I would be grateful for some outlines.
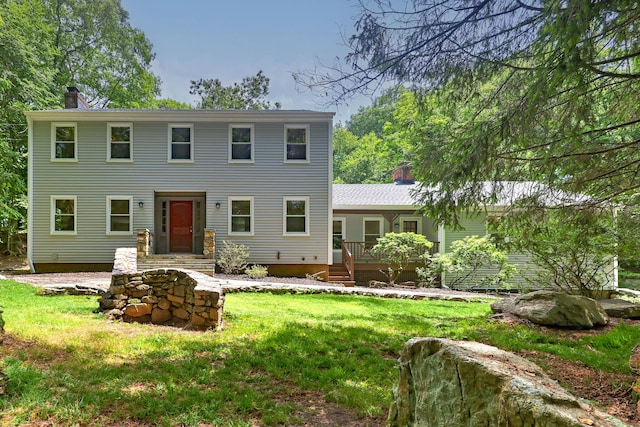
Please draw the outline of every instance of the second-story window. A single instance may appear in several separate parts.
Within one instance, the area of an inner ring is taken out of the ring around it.
[[[173,162],[193,162],[194,145],[193,142],[193,124],[169,124],[169,136],[168,161]]]
[[[132,161],[132,123],[109,123],[107,127],[108,129],[108,134],[107,161]]]
[[[253,153],[254,131],[253,125],[243,124],[233,125],[229,126],[229,162],[253,162]]]
[[[294,163],[309,163],[309,125],[285,125],[285,162]]]
[[[77,128],[76,123],[52,123],[52,144],[51,161],[77,161]]]

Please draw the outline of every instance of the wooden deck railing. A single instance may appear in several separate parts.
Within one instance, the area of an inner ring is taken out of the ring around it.
[[[353,253],[349,249],[346,244],[345,240],[342,240],[342,260],[349,275],[350,281],[354,281],[355,275],[354,260]]]
[[[360,262],[378,262],[381,260],[372,254],[371,250],[373,246],[367,242],[347,242],[343,240],[342,245],[342,260],[349,271],[350,267],[347,264],[347,258],[351,265],[350,275],[353,268],[353,264]],[[432,242],[433,244],[429,251],[432,255],[439,252],[439,242]],[[419,253],[416,257],[420,255]]]

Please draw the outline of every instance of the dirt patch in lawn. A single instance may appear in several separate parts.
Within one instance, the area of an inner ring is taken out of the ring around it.
[[[630,425],[640,426],[640,415],[631,388],[636,379],[635,375],[620,373],[602,372],[586,365],[580,361],[569,361],[552,354],[537,351],[521,350],[516,354],[539,365],[553,379],[576,396],[597,403],[602,410]],[[628,325],[640,327],[640,320],[612,318],[606,326],[587,330],[572,330],[553,328],[536,325],[528,321],[511,316],[506,316],[499,321],[512,325],[521,324],[541,331],[545,334],[572,340],[578,340],[587,336],[592,336],[604,334],[615,328],[623,321]]]

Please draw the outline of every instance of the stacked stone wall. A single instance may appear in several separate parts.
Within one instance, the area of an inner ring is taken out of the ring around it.
[[[110,288],[100,300],[100,308],[109,318],[129,322],[149,323],[178,326],[199,329],[220,328],[224,303],[224,294],[220,285],[207,275],[191,271],[175,269],[162,269],[136,272],[136,250],[125,248],[117,250]]]

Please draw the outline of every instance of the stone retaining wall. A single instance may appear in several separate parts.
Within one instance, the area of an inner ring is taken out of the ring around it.
[[[207,275],[191,271],[175,269],[162,269],[145,271],[140,273],[136,272],[136,248],[120,248],[116,252],[110,288],[100,300],[100,308],[108,318],[130,322],[150,323],[204,329],[213,328],[218,329],[221,325],[224,302],[224,293],[220,285]]]

